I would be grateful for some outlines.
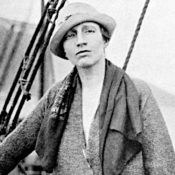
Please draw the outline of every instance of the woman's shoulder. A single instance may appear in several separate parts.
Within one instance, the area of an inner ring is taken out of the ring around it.
[[[155,116],[157,116],[157,114],[160,121],[160,116],[162,115],[157,101],[153,94],[151,89],[149,85],[145,81],[138,79],[133,79],[133,81],[137,90],[139,95],[139,99],[141,110],[145,115],[146,119],[147,114],[151,114]],[[151,119],[150,120],[151,122]]]
[[[139,94],[139,95],[143,95],[146,96],[152,94],[151,88],[149,87],[148,83],[143,80],[136,78],[132,78],[132,80]]]
[[[147,82],[146,82],[143,80],[136,78],[132,78],[132,80],[135,86],[139,96],[139,100],[141,104],[141,105],[143,108],[148,101],[149,101],[153,103],[156,103],[151,89]]]

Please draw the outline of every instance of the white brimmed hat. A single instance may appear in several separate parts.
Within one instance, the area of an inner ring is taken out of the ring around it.
[[[88,4],[79,2],[75,2],[77,3],[71,3],[65,7],[64,8],[61,12],[62,19],[60,23],[59,21],[59,26],[56,32],[51,40],[50,47],[51,52],[60,57],[64,59],[66,59],[62,44],[62,42],[61,42],[66,33],[73,27],[84,22],[94,22],[98,24],[106,29],[109,35],[109,40],[115,28],[116,24],[115,20],[111,17],[105,14],[101,13],[98,12],[95,8]]]

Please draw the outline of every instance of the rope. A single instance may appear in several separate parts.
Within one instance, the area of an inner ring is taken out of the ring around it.
[[[39,79],[40,77],[39,90],[39,98],[40,98],[44,95],[45,87],[45,70],[46,66],[45,59],[45,54],[44,57],[42,61],[41,60],[40,71],[40,75]],[[41,0],[41,16],[43,14],[44,8],[44,4],[45,4],[44,0]]]
[[[55,3],[55,7],[52,8],[55,8],[56,10],[55,12],[56,12],[52,22],[51,21],[52,25],[50,26],[50,30],[49,30],[44,42],[40,49],[41,49],[40,53],[37,60],[30,77],[28,82],[29,82],[26,86],[25,90],[26,90],[28,93],[30,89],[34,80],[39,67],[41,62],[44,57],[46,49],[48,45],[53,32],[54,31],[56,19],[58,18],[59,12],[64,5],[66,1],[67,0],[62,0],[62,1],[58,7],[57,10],[56,8],[57,3],[56,5]],[[15,115],[14,116],[13,121],[9,129],[9,133],[8,134],[16,127],[17,120],[23,106],[25,102],[26,98],[25,94],[24,93],[19,104]],[[49,19],[48,22],[50,23]]]
[[[148,5],[150,1],[151,0],[146,0],[146,1],[142,10],[142,12],[137,25],[132,41],[128,52],[122,69],[125,71],[126,71],[127,66],[131,56],[133,50],[136,42],[137,36],[138,38],[139,31],[140,31],[143,20],[146,13],[147,7],[148,9]]]
[[[19,78],[24,82],[28,77],[35,61],[35,59],[42,61],[41,56],[44,57],[46,46],[47,48],[48,42],[44,42],[45,39],[50,39],[52,30],[55,25],[55,21],[56,19],[54,16],[58,17],[58,11],[63,7],[66,0],[62,0],[62,1],[59,6],[56,13],[56,11],[51,11],[54,13],[50,13],[50,19],[53,15],[54,19],[53,21],[46,20],[45,24],[44,21],[46,19],[48,10],[50,9],[54,9],[57,7],[59,0],[50,0],[46,5],[42,16],[38,24],[25,53],[25,54],[24,58],[27,59],[28,57],[27,63],[28,61],[27,66],[24,71],[23,64],[23,59],[22,61],[16,75],[9,92],[7,97],[3,106],[3,108],[0,114],[0,126],[2,125],[2,128],[0,127],[0,135],[6,134],[6,136],[10,132],[15,128],[18,117],[24,103],[23,99],[27,99],[24,93],[22,98],[20,104],[19,102],[18,108],[12,122],[12,127],[10,127],[8,132],[8,125],[12,114],[16,106],[22,91],[21,87],[19,85],[18,87],[9,109],[8,113],[6,112],[7,106],[9,103],[12,95],[18,82]],[[40,64],[38,62],[37,64],[34,68],[30,79],[32,81],[28,81],[26,84],[25,92],[29,92],[32,83],[35,76],[34,74],[36,73],[38,68]],[[48,32],[50,36],[46,38],[45,37],[46,33]],[[40,35],[39,34],[39,33],[42,27],[42,31]],[[38,57],[38,53],[39,51],[40,55]],[[49,28],[50,23],[51,24],[50,29]],[[47,30],[49,29],[49,33]],[[54,15],[55,12],[56,14]],[[37,38],[37,43],[36,41]]]

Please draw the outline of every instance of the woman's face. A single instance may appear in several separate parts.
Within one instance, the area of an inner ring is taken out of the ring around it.
[[[105,47],[107,46],[107,42],[104,41],[101,31],[100,27],[98,24],[91,22],[84,22],[74,27],[70,30],[69,30],[65,36],[64,43],[63,41],[63,46],[65,53],[66,57],[70,60],[72,64],[78,67],[85,68],[90,67],[96,64],[105,58]]]

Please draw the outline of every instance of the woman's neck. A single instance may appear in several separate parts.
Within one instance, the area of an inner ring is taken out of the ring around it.
[[[93,67],[83,68],[78,68],[78,70],[83,89],[95,89],[103,84],[104,77],[105,73],[105,60],[103,60],[98,64],[94,65]]]

